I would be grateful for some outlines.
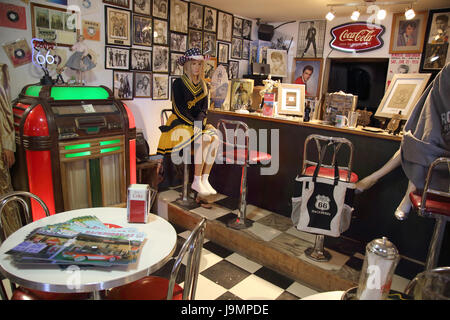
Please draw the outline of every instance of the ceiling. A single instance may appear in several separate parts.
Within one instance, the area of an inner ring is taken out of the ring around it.
[[[261,18],[261,22],[285,22],[294,20],[317,19],[323,19],[329,9],[326,5],[331,4],[354,3],[364,3],[364,0],[192,0],[194,2],[206,5],[244,17],[254,19]],[[450,6],[449,0],[417,0],[413,7],[415,11],[417,11],[441,8],[445,8]],[[355,7],[343,6],[339,6],[333,8],[337,16],[344,15],[350,15]],[[386,11],[397,12],[403,12],[407,4],[401,5],[389,5]],[[374,3],[379,5],[385,2],[392,2],[397,0],[381,0]],[[403,3],[408,0],[398,0]]]

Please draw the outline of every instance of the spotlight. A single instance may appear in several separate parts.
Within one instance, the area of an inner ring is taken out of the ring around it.
[[[383,20],[385,19],[387,14],[386,11],[387,10],[381,9],[380,9],[377,14],[377,19],[379,20]]]
[[[410,20],[415,17],[415,13],[413,9],[411,8],[409,8],[409,9],[405,11],[405,18],[408,20]]]
[[[356,21],[359,19],[360,14],[359,10],[355,10],[355,12],[354,10],[351,16],[351,20]]]
[[[328,21],[332,21],[335,17],[335,12],[331,9],[327,14],[325,17]]]

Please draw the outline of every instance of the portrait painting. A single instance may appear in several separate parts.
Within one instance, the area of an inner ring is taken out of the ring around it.
[[[113,70],[113,91],[115,99],[126,100],[133,100],[133,72],[123,71],[119,71]]]
[[[320,58],[313,59],[315,58],[306,59],[294,58],[294,76],[291,83],[296,84],[301,84],[305,85],[305,95],[308,97],[318,97],[320,93],[321,76],[322,68],[322,64],[323,60]]]
[[[269,49],[267,51],[267,62],[270,66],[270,73],[272,76],[281,77],[287,77],[287,53],[285,50]]]
[[[230,103],[230,110],[245,109],[252,105],[252,96],[254,84],[254,79],[231,79]]]
[[[189,3],[189,28],[192,28],[201,30],[203,27],[203,6],[198,4],[192,3],[193,2]]]
[[[221,41],[231,42],[232,41],[233,21],[233,16],[230,14],[222,11],[218,11],[217,24],[217,39]]]
[[[152,74],[149,72],[135,72],[134,75],[135,76],[134,81],[134,97],[139,98],[151,98],[152,96],[151,92],[152,88]]]
[[[217,10],[213,8],[206,6],[204,8],[204,18],[203,27],[204,31],[215,32],[216,32],[217,22]]]
[[[133,44],[143,46],[152,46],[152,36],[153,32],[152,23],[152,18],[137,15],[133,15],[133,28],[134,32],[133,37]]]
[[[403,13],[394,13],[393,16],[392,28],[390,42],[389,53],[420,53],[422,50],[428,13],[424,11],[425,12],[417,12],[414,18],[408,21]]]
[[[204,65],[204,79],[207,81],[211,81],[213,74],[217,66],[217,59],[213,57],[208,58],[210,59],[205,60]]]
[[[153,0],[153,6],[152,11],[153,17],[155,17],[163,19],[167,19],[168,17],[168,7],[169,9],[168,2],[170,0]]]
[[[184,1],[180,0],[170,0],[170,31],[178,32],[183,33],[188,33],[188,3]]]

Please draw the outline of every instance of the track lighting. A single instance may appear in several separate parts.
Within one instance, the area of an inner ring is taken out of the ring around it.
[[[325,17],[328,21],[332,21],[335,17],[335,12],[331,9],[327,14]]]
[[[380,9],[377,14],[377,19],[379,20],[383,20],[385,19],[387,14],[385,9]]]
[[[356,21],[359,19],[360,14],[359,10],[355,10],[355,12],[354,10],[351,16],[351,20]]]
[[[405,18],[408,20],[410,20],[414,18],[415,17],[415,13],[412,7],[411,7],[405,11]]]

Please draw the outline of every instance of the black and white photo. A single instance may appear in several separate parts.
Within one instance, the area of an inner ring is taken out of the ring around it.
[[[188,38],[188,49],[195,48],[199,48],[201,52],[202,48],[202,31],[195,30],[193,29],[189,29]]]
[[[244,19],[243,21],[242,36],[244,39],[251,40],[252,22],[253,21]]]
[[[230,45],[226,43],[223,43],[219,42],[218,45],[218,56],[217,56],[219,65],[220,64],[228,64],[229,56],[229,51]]]
[[[178,58],[184,55],[180,53],[171,53],[170,56],[170,64],[171,66],[170,71],[170,75],[173,76],[179,76],[183,75],[183,67],[177,63]]]
[[[242,52],[243,40],[238,38],[232,38],[231,53],[231,58],[236,59],[241,59],[242,57]]]
[[[152,56],[153,60],[153,72],[159,72],[168,73],[169,71],[169,48],[164,46],[153,46],[153,52]]]
[[[169,76],[166,74],[157,74],[153,73],[153,87],[152,94],[153,92],[152,99],[155,100],[167,100],[169,97]]]
[[[154,18],[155,17],[163,19],[168,19],[168,10],[169,6],[168,4],[168,0],[153,0],[153,8],[152,13]]]
[[[187,35],[183,34],[175,33],[171,32],[170,35],[170,50],[174,52],[185,52],[187,49]]]
[[[165,20],[157,19],[153,19],[154,24],[153,25],[154,30],[153,35],[153,40],[154,44],[167,45],[168,45],[168,22]]]
[[[133,0],[133,12],[144,15],[150,16],[151,14],[151,7],[152,1],[150,0]]]
[[[245,40],[244,38],[243,42],[242,57],[243,60],[249,60],[250,56],[250,47],[251,41],[249,40]]]
[[[201,30],[203,26],[203,6],[198,4],[192,3],[193,2],[189,3],[189,28],[199,29]]]
[[[242,37],[243,33],[243,20],[242,18],[234,17],[233,22],[233,37]]]
[[[139,98],[150,98],[152,97],[151,93],[152,85],[152,74],[149,72],[135,72],[134,75],[134,97]]]
[[[128,9],[129,8],[130,0],[103,0],[103,3],[110,4],[117,6],[123,7]]]
[[[128,70],[129,68],[130,53],[130,49],[126,48],[119,48],[105,46],[105,69],[111,69]]]
[[[315,58],[319,58],[323,56],[324,43],[326,26],[326,20],[311,20],[309,21],[300,21],[299,24],[297,46],[297,57],[301,58],[305,57],[306,58],[312,57]]]
[[[203,32],[203,53],[204,55],[208,55],[214,57],[216,57],[216,39],[217,41],[216,35],[215,33],[205,32]]]
[[[217,10],[206,6],[204,8],[204,18],[203,29],[206,31],[212,32],[216,32],[217,22]]]
[[[217,39],[221,41],[225,41],[230,42],[232,41],[233,19],[232,15],[225,12],[220,11],[218,12],[217,25]]]
[[[239,78],[239,61],[231,60],[229,60],[229,78],[231,79],[235,79]]]
[[[129,10],[114,8],[116,7],[105,6],[106,35],[105,44],[110,45],[131,46],[131,11]]]
[[[170,0],[170,22],[169,20],[170,27],[170,31],[185,33],[189,32],[188,31],[188,3],[184,1],[180,0]]]
[[[131,49],[131,57],[130,70],[139,71],[151,71],[152,56],[152,52],[148,50]]]
[[[133,37],[133,44],[143,46],[152,46],[152,18],[137,15],[133,15],[133,28],[134,32]]]
[[[133,100],[133,73],[126,71],[119,71],[113,70],[113,87],[114,97],[121,100]]]
[[[207,81],[211,81],[213,74],[216,69],[217,65],[217,59],[213,57],[211,57],[207,60],[205,60],[204,65],[204,79]]]

